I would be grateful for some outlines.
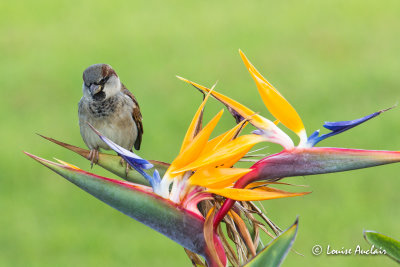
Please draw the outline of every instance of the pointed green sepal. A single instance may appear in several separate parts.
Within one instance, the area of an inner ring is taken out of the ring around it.
[[[298,226],[298,219],[296,219],[295,223],[285,231],[273,240],[260,252],[252,259],[248,263],[243,266],[246,267],[270,267],[268,266],[274,267],[278,266],[282,263],[289,251],[293,244],[297,234]]]
[[[206,246],[203,233],[204,221],[202,217],[182,208],[174,203],[159,196],[153,193],[151,187],[145,186],[124,181],[111,179],[99,176],[89,173],[71,165],[64,165],[55,163],[38,157],[25,152],[26,154],[52,170],[95,197],[114,208],[134,219],[150,227],[171,239],[187,249],[200,255],[207,257],[206,250]]]
[[[98,165],[120,177],[126,180],[131,182],[145,185],[149,185],[149,183],[142,175],[135,171],[130,169],[127,176],[126,173],[126,162],[121,163],[121,158],[120,156],[103,153],[99,153],[99,158],[97,164]],[[42,135],[40,136],[52,142],[70,150],[78,154],[87,159],[89,159],[89,150],[78,147],[65,143],[59,141]],[[159,161],[149,160],[149,162],[153,164],[155,169],[157,169],[161,177],[163,176],[170,164]],[[152,176],[154,169],[148,169],[150,170],[144,170],[151,176]]]
[[[400,242],[392,238],[379,233],[373,231],[365,230],[363,234],[366,241],[375,247],[375,250],[379,252],[384,250],[386,255],[387,255],[399,263],[400,263]],[[374,251],[373,247],[370,251]]]

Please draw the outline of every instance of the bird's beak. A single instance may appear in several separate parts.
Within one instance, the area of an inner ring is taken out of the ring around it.
[[[92,96],[93,96],[98,93],[102,90],[102,85],[91,84],[89,88],[89,90]]]

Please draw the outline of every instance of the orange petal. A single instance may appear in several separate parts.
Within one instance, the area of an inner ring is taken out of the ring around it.
[[[247,120],[243,120],[230,130],[225,133],[225,134],[218,144],[217,143],[214,149],[215,150],[221,147],[234,139],[247,124],[248,122]]]
[[[254,145],[265,140],[263,136],[254,135],[254,134],[247,135],[241,136],[237,138],[225,145],[216,151],[212,151],[199,157],[198,159],[182,168],[172,172],[173,173],[177,173],[186,171],[191,170],[195,170],[203,167],[210,166],[216,166],[220,165],[229,160],[236,157],[239,154],[247,153]]]
[[[216,150],[230,141],[240,132],[240,130],[246,126],[248,122],[244,120],[238,124],[230,130],[220,135],[209,141],[208,142],[205,148],[202,153],[203,154],[207,153],[211,151],[215,151]]]
[[[263,77],[249,61],[242,51],[239,50],[241,56],[247,69],[248,69],[256,84],[263,101],[270,112],[276,118],[283,124],[288,128],[295,132],[301,139],[302,142],[305,142],[304,138],[307,138],[302,120],[296,111],[284,97]]]
[[[201,155],[209,153],[211,151],[213,151],[216,146],[224,137],[225,133],[224,133],[208,141],[204,149],[203,150]]]
[[[172,177],[173,179],[174,175],[170,175],[175,169],[181,168],[188,164],[197,159],[197,158],[201,153],[205,146],[213,130],[217,124],[222,115],[223,111],[222,109],[196,136],[193,141],[189,143],[185,150],[178,155],[172,163],[168,169],[166,173],[167,177]]]
[[[271,121],[257,114],[253,111],[239,103],[213,90],[210,94],[225,105],[230,107],[240,114],[243,118],[248,119],[251,124],[258,128],[263,129],[268,129],[274,125]],[[210,92],[210,89],[198,84],[181,77],[177,76],[180,79],[192,85],[200,90],[205,93]]]
[[[201,119],[204,108],[205,105],[208,99],[210,94],[208,93],[199,107],[193,118],[191,123],[187,131],[183,141],[182,144],[180,152],[184,151],[186,149],[190,142],[192,142],[196,134],[199,123],[200,118]]]
[[[260,189],[254,189],[252,190],[248,189],[226,188],[221,189],[207,188],[207,191],[219,195],[224,196],[224,197],[239,201],[248,201],[267,200],[272,199],[289,197],[300,196],[311,193],[312,192],[306,192],[296,193],[288,192],[272,188],[264,189],[266,188]]]
[[[222,167],[229,168],[233,166],[235,164],[247,154],[249,150],[247,150],[243,151],[244,152],[238,154],[234,157],[226,161],[222,164],[220,166]]]
[[[193,185],[197,185],[205,187],[209,187],[218,188],[230,186],[238,179],[247,173],[251,171],[251,169],[231,168],[208,168],[204,169],[200,169],[190,177],[189,182]]]
[[[219,93],[212,91],[211,95],[218,100],[231,109],[235,110],[239,114],[244,118],[248,120],[251,124],[265,132],[264,136],[266,141],[277,143],[281,145],[286,149],[292,149],[294,146],[292,140],[281,130],[271,121],[255,113],[251,110],[237,102]],[[180,79],[192,85],[202,92],[206,93],[210,92],[210,89],[190,81],[181,77],[177,76]]]

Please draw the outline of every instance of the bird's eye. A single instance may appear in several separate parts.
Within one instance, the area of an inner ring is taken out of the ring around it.
[[[104,77],[104,78],[100,80],[99,84],[104,84],[108,81],[109,77]]]

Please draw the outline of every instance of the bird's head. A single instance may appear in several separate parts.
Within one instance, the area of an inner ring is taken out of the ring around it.
[[[95,64],[88,67],[83,73],[83,93],[84,97],[91,98],[96,101],[102,101],[118,93],[121,89],[121,84],[118,76],[111,66],[107,64]]]

